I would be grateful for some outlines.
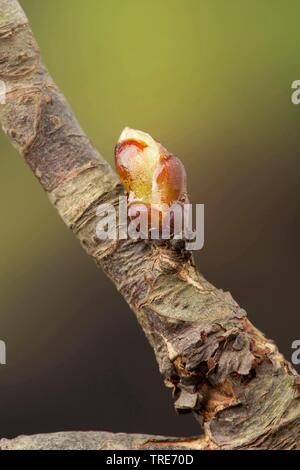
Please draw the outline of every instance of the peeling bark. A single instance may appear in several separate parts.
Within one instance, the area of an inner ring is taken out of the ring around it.
[[[84,249],[107,274],[133,310],[154,350],[159,367],[167,386],[172,388],[177,412],[182,413],[191,412],[204,428],[205,437],[197,441],[201,449],[233,449],[248,448],[289,449],[300,448],[300,422],[299,377],[270,340],[266,339],[248,320],[245,313],[229,294],[214,287],[197,271],[190,253],[153,242],[125,240],[100,242],[96,237],[96,207],[105,201],[117,205],[122,188],[114,172],[94,148],[80,127],[64,97],[58,89],[41,62],[38,48],[25,15],[16,0],[0,0],[0,79],[4,81],[7,89],[6,104],[0,105],[0,119],[4,132],[29,165],[64,221],[79,239]],[[128,435],[122,443],[132,439]]]

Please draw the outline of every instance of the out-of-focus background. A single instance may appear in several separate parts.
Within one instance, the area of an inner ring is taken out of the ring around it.
[[[298,1],[188,0],[22,0],[22,5],[28,15],[47,66],[71,104],[84,129],[107,160],[113,164],[113,148],[124,125],[146,130],[182,159],[187,170],[191,201],[205,204],[205,248],[196,255],[200,271],[215,285],[231,292],[236,300],[246,309],[255,325],[276,341],[283,353],[290,359],[292,341],[300,338],[299,301],[299,157],[300,149],[299,130],[300,108],[291,103],[291,83],[300,77],[299,50],[300,36],[299,21],[300,5]],[[34,177],[2,133],[0,139],[0,338],[7,344],[7,365],[0,365],[0,435],[8,437],[19,434],[65,430],[105,430],[180,435],[198,434],[199,428],[191,417],[176,417],[170,394],[163,384],[152,353],[132,313],[113,286],[88,258],[51,206]]]

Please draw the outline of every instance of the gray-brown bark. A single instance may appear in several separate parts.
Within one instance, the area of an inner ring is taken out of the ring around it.
[[[198,440],[199,448],[227,449],[250,448],[300,448],[300,422],[299,377],[271,341],[267,340],[248,320],[245,313],[229,294],[217,289],[205,280],[197,270],[189,253],[146,241],[112,241],[100,242],[96,237],[96,207],[105,201],[117,205],[122,188],[115,174],[90,143],[78,124],[65,99],[54,83],[40,60],[40,54],[26,17],[16,0],[0,0],[0,79],[4,81],[7,89],[6,104],[0,105],[0,118],[4,132],[27,162],[65,222],[79,239],[84,249],[109,276],[135,313],[153,348],[166,385],[173,389],[176,409],[180,412],[191,412],[204,427],[205,437]]]
[[[3,439],[0,440],[0,450],[101,450],[153,450],[157,449],[166,450],[190,450],[201,449],[202,441],[198,438],[193,438],[185,439],[146,435],[134,434],[116,433],[93,431],[80,431],[72,432],[62,432],[46,434],[40,434],[29,436],[19,436],[13,440]]]

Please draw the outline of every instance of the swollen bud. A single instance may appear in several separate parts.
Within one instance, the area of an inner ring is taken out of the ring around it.
[[[147,211],[150,218],[154,211],[159,213],[160,224],[166,212],[174,203],[188,203],[186,183],[186,173],[183,165],[180,160],[168,152],[162,145],[157,142],[147,133],[129,128],[125,128],[120,137],[115,149],[115,163],[117,172],[124,187],[128,194],[129,214],[129,218],[135,218],[139,212]]]

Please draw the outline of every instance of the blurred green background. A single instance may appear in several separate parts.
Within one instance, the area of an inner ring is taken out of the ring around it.
[[[248,312],[250,319],[280,346],[285,355],[290,359],[292,341],[300,336],[298,291],[299,277],[299,129],[300,107],[291,104],[291,83],[300,77],[300,56],[299,1],[259,0],[201,0],[23,0],[21,4],[29,17],[47,67],[71,104],[81,124],[95,145],[109,162],[113,164],[113,148],[122,129],[126,125],[147,131],[183,160],[186,167],[191,201],[205,204],[205,248],[196,255],[200,270],[212,283],[230,292]],[[164,388],[152,353],[130,310],[111,284],[86,256],[53,209],[30,171],[2,134],[0,138],[0,203],[1,223],[0,246],[0,338],[7,343],[7,366],[0,366],[0,435],[4,436],[69,429],[94,429],[180,435],[196,434],[199,426],[189,417],[176,417],[172,407],[169,391]]]

